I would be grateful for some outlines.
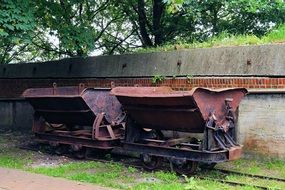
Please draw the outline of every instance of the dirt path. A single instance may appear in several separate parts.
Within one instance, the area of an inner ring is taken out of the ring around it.
[[[18,170],[12,169],[8,169],[0,168],[0,190],[60,190],[110,190],[110,189],[102,187],[84,183],[71,181],[66,179],[44,176],[45,175],[34,174]]]

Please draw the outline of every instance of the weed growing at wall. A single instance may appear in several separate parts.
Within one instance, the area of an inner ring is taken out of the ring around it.
[[[164,76],[159,75],[155,75],[151,78],[152,84],[156,84],[163,81],[165,78]]]
[[[188,75],[186,76],[187,82],[188,83],[190,83],[192,78],[193,78],[193,75]]]

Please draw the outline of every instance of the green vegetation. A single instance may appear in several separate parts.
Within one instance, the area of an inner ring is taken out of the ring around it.
[[[0,167],[14,168],[17,169],[23,169],[32,161],[31,158],[32,155],[31,152],[28,152],[15,147],[16,139],[11,138],[11,136],[9,135],[0,135]]]
[[[150,79],[152,80],[152,84],[156,84],[163,81],[165,78],[164,76],[159,75],[155,75]]]
[[[266,158],[260,157],[262,158],[254,159],[250,159],[250,161],[247,159],[241,159],[230,162],[219,164],[219,168],[231,170],[236,171],[241,171],[245,173],[249,173],[263,175],[273,176],[283,178],[285,178],[285,161],[277,159],[271,158]]]
[[[191,83],[190,82],[193,77],[192,75],[188,75],[186,76],[187,82],[187,83]]]
[[[29,171],[55,177],[62,177],[78,181],[98,184],[110,187],[121,188],[121,184],[113,183],[117,180],[122,180],[128,182],[130,179],[125,178],[125,172],[127,172],[126,168],[121,165],[122,164],[116,163],[104,163],[88,161],[89,162],[76,162],[68,163],[54,167],[46,167],[30,168]]]
[[[32,51],[31,49],[32,38],[35,37],[34,28],[35,30],[35,22],[33,12],[31,8],[30,10],[30,5],[29,1],[14,1],[2,0],[0,4],[0,63],[8,63],[12,61],[17,61],[21,60],[20,57],[24,57],[24,54]]]
[[[92,161],[77,161],[79,160],[67,161],[52,165],[52,166],[43,164],[47,159],[49,157],[54,157],[54,156],[41,153],[28,151],[17,148],[17,143],[20,142],[22,137],[17,135],[0,135],[0,167],[14,168],[45,175],[64,178],[77,181],[98,184],[103,186],[126,190],[193,190],[216,190],[220,189],[229,190],[254,190],[258,189],[251,186],[240,187],[223,184],[212,179],[223,179],[223,176],[219,173],[215,171],[198,171],[204,179],[199,178],[199,175],[192,177],[180,176],[174,173],[165,171],[145,172],[130,166],[127,167],[120,163],[114,162],[105,163]],[[262,158],[264,159],[241,159],[236,161],[219,164],[216,167],[231,170],[285,178],[285,161],[274,159]],[[229,175],[224,179],[232,181],[243,181],[244,183],[269,186],[273,189],[276,188],[285,189],[285,184],[281,182],[277,182],[265,180],[249,178],[245,176]]]
[[[151,52],[170,51],[182,49],[204,48],[215,47],[226,47],[233,46],[254,45],[261,45],[277,43],[285,43],[285,25],[282,25],[269,32],[263,36],[259,37],[255,35],[232,35],[228,33],[224,32],[219,35],[209,39],[204,42],[192,42],[194,43],[181,42],[177,44],[173,44],[165,45],[153,48],[145,48],[137,49],[137,52]]]
[[[27,162],[27,160],[23,160],[18,157],[6,155],[2,156],[0,156],[0,167],[14,168],[17,169],[23,169]]]
[[[28,0],[24,1],[18,0],[2,0],[0,6],[0,64],[15,62],[48,60],[79,56],[84,57],[90,55],[97,49],[97,54],[121,54],[127,52],[134,52],[138,48],[174,49],[171,44],[177,44],[175,48],[211,47],[216,45],[216,41],[226,34],[226,39],[233,45],[259,43],[260,39],[275,26],[279,26],[285,23],[285,2],[280,0],[268,1],[262,0],[218,0],[199,1],[193,0],[124,0],[68,1]],[[268,38],[283,38],[275,35]]]

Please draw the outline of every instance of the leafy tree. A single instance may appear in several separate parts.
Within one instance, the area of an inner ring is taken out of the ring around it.
[[[125,16],[117,5],[117,3],[115,3],[110,0],[109,2],[108,0],[108,5],[105,10],[100,12],[100,16],[103,22],[108,22],[110,23],[108,27],[102,34],[102,35],[98,41],[96,47],[100,50],[105,54],[123,53],[127,51],[129,51],[129,49],[135,48],[140,44],[137,44],[137,39],[133,36],[137,29],[133,28],[132,29],[132,24],[129,22],[127,22]]]
[[[194,26],[191,17],[185,17],[185,11],[176,12],[172,14],[167,11],[166,3],[162,0],[124,0],[120,1],[115,1],[112,3],[119,8],[126,21],[127,22],[132,24],[132,28],[134,31],[134,37],[138,39],[141,43],[143,47],[148,47],[161,45],[167,42],[173,41],[178,37],[192,32]]]
[[[225,31],[232,34],[254,34],[260,36],[264,34],[274,26],[285,22],[285,3],[280,0],[250,0],[252,1],[244,0],[166,0],[169,6],[171,11],[176,11],[187,10],[187,16],[192,16],[196,15],[196,33],[198,33],[197,40],[203,40],[208,37],[219,34]]]
[[[175,43],[179,41],[193,42],[194,41],[203,41],[210,37],[226,32],[230,34],[254,34],[259,36],[263,35],[274,26],[284,22],[285,4],[283,1],[273,0],[254,0],[250,1],[244,0],[123,0],[112,2],[120,11],[115,14],[122,14],[125,19],[125,23],[131,24],[133,33],[128,39],[135,39],[137,45],[139,43],[144,47],[150,47],[162,45],[168,43]]]
[[[274,26],[283,23],[285,19],[285,1],[279,0],[156,0],[85,0],[2,0],[0,6],[0,63],[35,60],[48,60],[65,57],[84,56],[90,55],[95,49],[106,54],[124,53],[138,47],[153,47],[180,41],[190,42],[203,40],[226,31],[231,34],[254,34],[260,36],[264,34]]]
[[[96,48],[96,44],[115,18],[108,19],[106,14],[106,19],[102,17],[102,14],[109,4],[109,0],[72,0],[68,1],[62,0],[53,0],[49,1],[45,0],[36,0],[35,5],[37,8],[36,15],[38,24],[49,36],[57,41],[57,46],[53,46],[52,43],[45,40],[47,46],[42,46],[42,44],[36,44],[39,48],[43,48],[49,51],[57,53],[59,57],[64,56],[85,56]]]
[[[0,4],[0,48],[0,64],[7,63],[14,61],[21,61],[26,58],[30,59],[29,58],[33,55],[27,55],[27,51],[29,50],[29,46],[33,39],[34,34],[35,22],[33,14],[33,9],[30,8],[29,1],[13,0],[2,0]]]

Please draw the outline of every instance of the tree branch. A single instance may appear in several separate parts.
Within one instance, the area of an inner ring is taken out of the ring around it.
[[[124,42],[132,35],[134,35],[132,34],[136,31],[134,29],[130,34],[123,39],[122,39],[115,45],[113,47],[109,53],[109,55],[113,54],[116,48],[117,48]]]

